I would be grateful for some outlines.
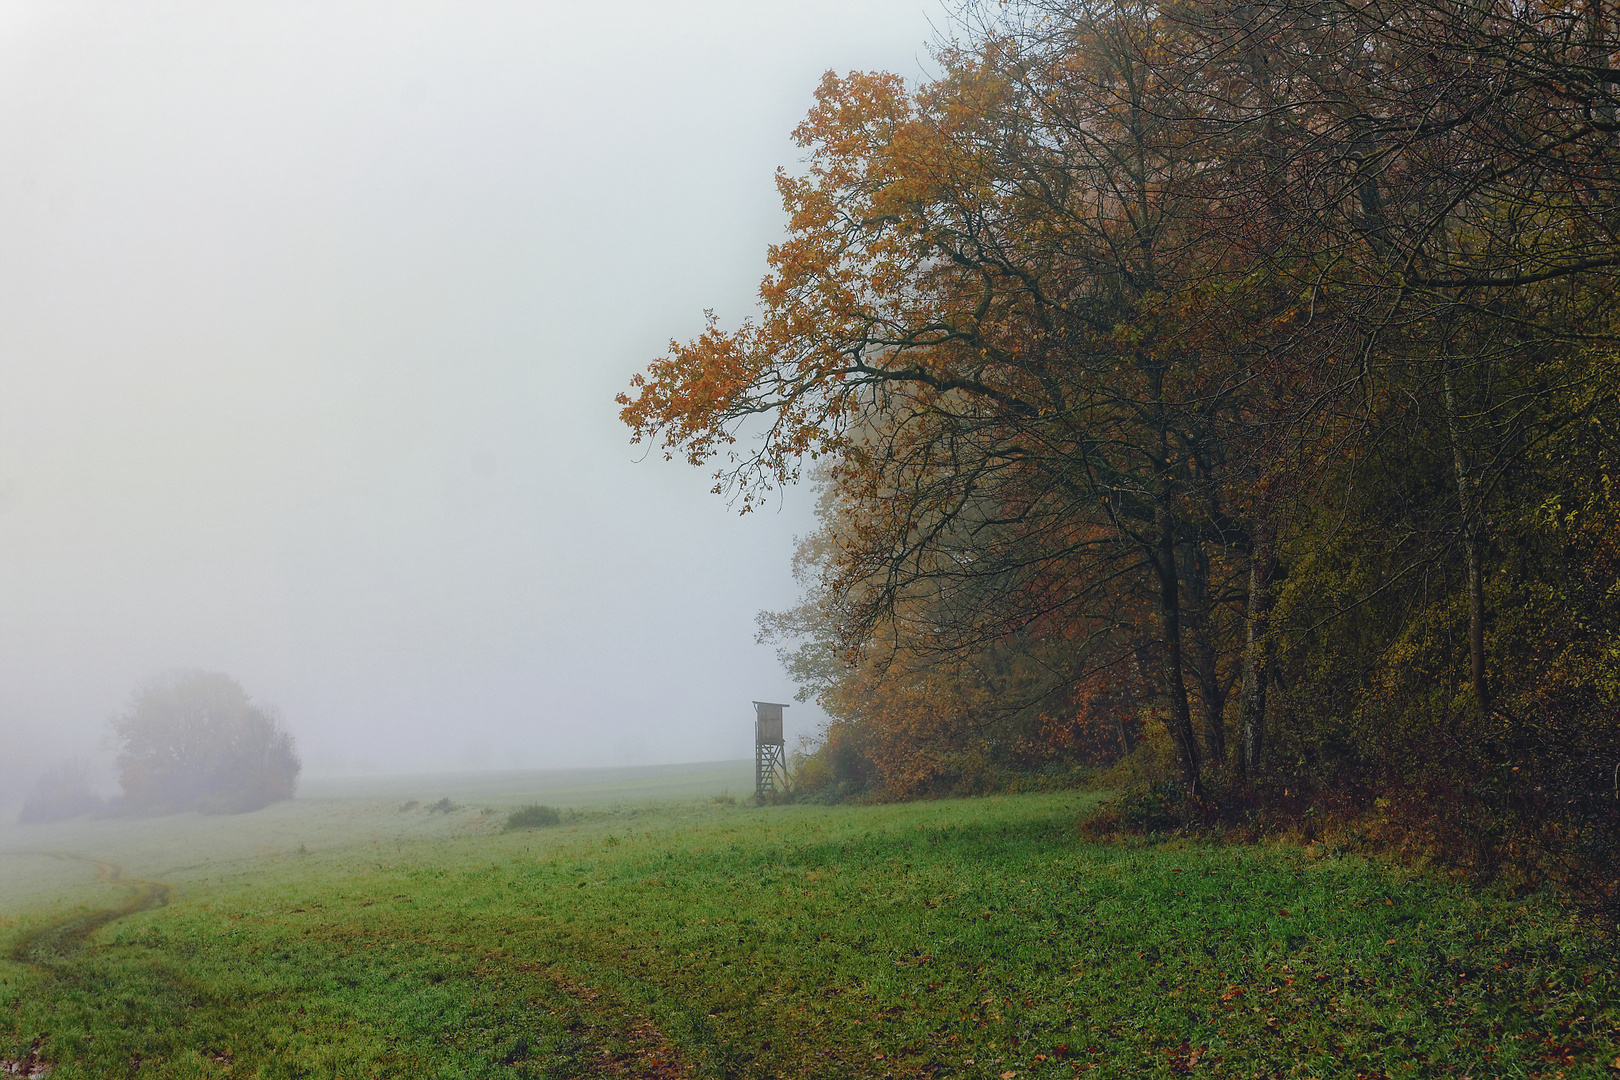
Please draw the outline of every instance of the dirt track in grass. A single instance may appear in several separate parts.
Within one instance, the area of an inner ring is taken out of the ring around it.
[[[607,1020],[615,1001],[603,1000],[600,991],[574,983],[555,971],[548,978],[560,992],[583,1008],[585,1016],[575,1016],[570,1008],[564,1024],[580,1038],[583,1058],[596,1076],[672,1080],[692,1074],[690,1062],[648,1018],[626,1016],[616,1023]],[[96,883],[120,886],[129,893],[124,903],[88,912],[80,910],[33,930],[14,944],[8,958],[55,975],[97,930],[121,918],[167,904],[172,886],[132,876],[125,867],[106,861],[56,852],[35,852],[54,859],[82,863],[94,869]],[[35,1039],[24,1058],[0,1058],[0,1075],[41,1079],[50,1076],[54,1066],[42,1054],[42,1039]]]
[[[16,942],[10,952],[10,958],[15,961],[46,969],[58,966],[100,928],[114,921],[167,903],[171,890],[169,885],[130,876],[124,867],[109,862],[68,854],[44,852],[48,856],[59,860],[80,862],[94,868],[96,882],[120,886],[130,893],[123,904],[90,912],[76,912],[32,931]]]

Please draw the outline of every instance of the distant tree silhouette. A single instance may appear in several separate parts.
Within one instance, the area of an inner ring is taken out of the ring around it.
[[[126,712],[111,723],[122,746],[117,761],[126,801],[131,809],[149,814],[196,810],[213,813],[244,813],[292,796],[301,765],[291,736],[282,729],[273,708],[253,703],[238,682],[223,673],[190,670],[167,673],[148,682],[135,693]]]

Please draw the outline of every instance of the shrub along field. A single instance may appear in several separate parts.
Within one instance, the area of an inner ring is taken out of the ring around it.
[[[309,798],[243,818],[161,818],[144,833],[4,831],[0,896],[0,1055],[14,1071],[49,1063],[52,1077],[719,1077],[1412,1076],[1613,1076],[1620,1063],[1620,972],[1611,945],[1537,897],[1509,898],[1349,856],[1178,841],[1100,844],[1082,840],[1076,825],[1097,797],[1071,793],[870,806],[752,808],[715,801],[566,808],[559,826],[503,832],[508,807],[429,813],[429,791],[417,805]],[[72,846],[73,860],[18,853],[30,837]]]

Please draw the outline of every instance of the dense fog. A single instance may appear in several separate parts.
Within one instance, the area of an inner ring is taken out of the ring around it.
[[[714,760],[750,753],[752,699],[793,700],[771,650],[754,643],[754,612],[793,601],[788,559],[813,502],[804,490],[746,518],[711,494],[708,473],[631,448],[612,396],[671,339],[698,331],[706,307],[731,324],[750,313],[767,246],[782,230],[772,171],[798,159],[790,138],[824,69],[881,68],[921,75],[939,12],[921,1],[782,4],[73,4],[46,1],[0,5],[0,604],[0,805],[15,805],[27,777],[77,756],[110,780],[108,723],[152,675],[182,667],[224,672],[283,719],[310,775]],[[788,741],[817,726],[813,706],[788,710]]]

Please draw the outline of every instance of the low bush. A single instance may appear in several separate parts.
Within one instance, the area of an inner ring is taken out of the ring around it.
[[[1127,790],[1103,805],[1098,812],[1083,823],[1081,831],[1090,836],[1106,836],[1116,832],[1139,833],[1160,833],[1176,831],[1188,824],[1190,810],[1181,787],[1173,782],[1157,782],[1144,789]]]
[[[538,804],[529,804],[513,811],[509,815],[505,826],[506,830],[547,827],[561,824],[561,812],[554,807]]]

